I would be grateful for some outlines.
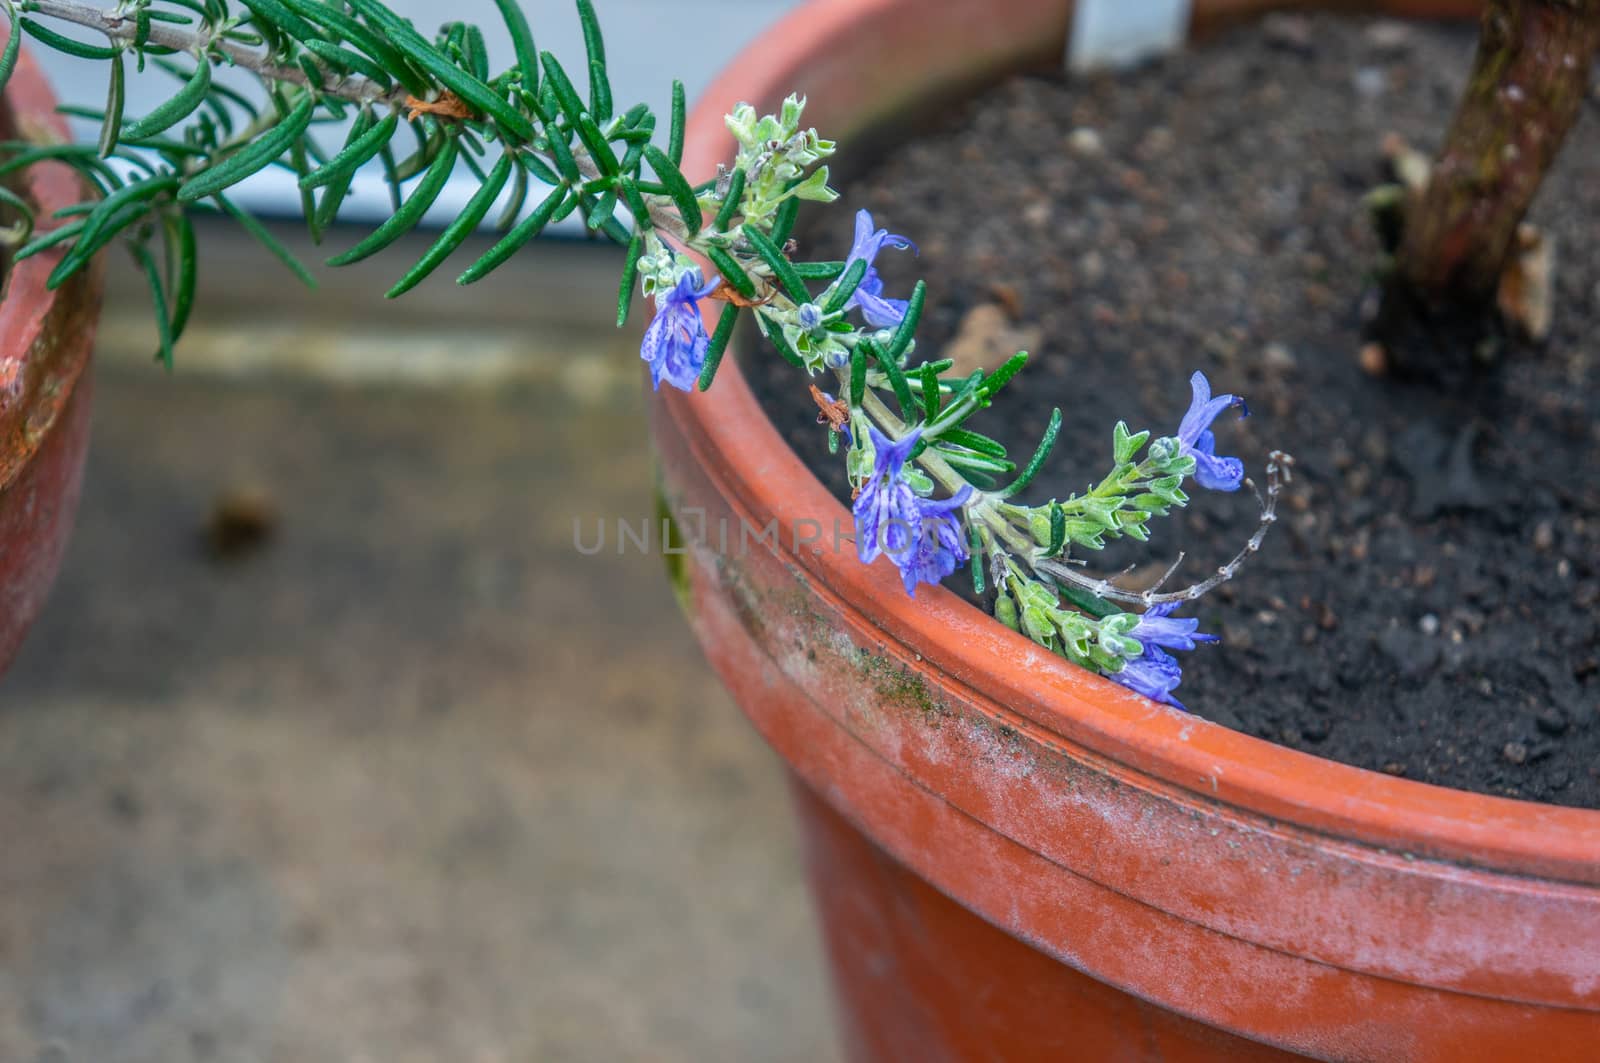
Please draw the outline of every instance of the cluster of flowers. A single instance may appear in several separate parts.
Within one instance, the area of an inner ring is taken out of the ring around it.
[[[883,431],[853,406],[831,426],[851,447],[856,545],[863,564],[887,556],[899,569],[907,593],[914,595],[919,584],[938,584],[968,562],[984,540],[970,507],[983,501],[997,503],[1002,495],[987,496],[968,482],[942,499],[932,499],[932,481],[910,467],[924,440],[924,425],[910,427],[896,437]],[[1172,694],[1183,676],[1173,651],[1188,651],[1217,637],[1199,632],[1197,619],[1175,617],[1176,603],[1152,605],[1141,616],[1122,613],[1096,629],[1097,645],[1112,649],[1095,664],[1114,681],[1156,700],[1182,708]],[[668,253],[653,282],[656,313],[644,336],[641,352],[658,390],[663,381],[686,392],[697,388],[711,342],[698,303],[719,289],[721,277],[706,281],[699,269]],[[1218,456],[1212,425],[1223,411],[1237,406],[1247,415],[1242,400],[1232,395],[1213,396],[1204,374],[1191,377],[1192,401],[1175,434],[1152,444],[1167,462],[1189,471],[1201,488],[1229,492],[1238,490],[1244,481],[1244,466],[1238,458]],[[910,240],[879,228],[864,209],[856,215],[854,240],[844,268],[865,264],[864,274],[841,310],[858,312],[866,327],[862,334],[882,340],[906,318],[908,302],[886,297],[874,260],[885,247],[916,250]],[[785,324],[798,335],[823,336],[824,313],[810,302],[793,307]],[[836,344],[807,368],[849,374],[849,355]],[[1175,476],[1165,500],[1184,501]],[[1056,639],[1007,621],[1049,645]]]

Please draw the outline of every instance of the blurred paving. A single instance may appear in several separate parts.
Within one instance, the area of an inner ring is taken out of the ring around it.
[[[171,377],[144,364],[151,342],[143,291],[118,287],[107,308],[97,374],[96,434],[77,534],[52,603],[0,690],[0,1061],[54,1063],[828,1060],[835,1052],[820,957],[777,762],[719,688],[678,615],[657,556],[578,555],[572,517],[648,517],[652,488],[635,345],[608,327],[616,261],[598,249],[542,247],[465,295],[444,280],[395,305],[376,299],[406,253],[328,279],[316,295],[294,294],[265,255],[208,232],[202,313]],[[266,545],[227,560],[216,557],[204,532],[217,500],[235,494],[276,516]],[[251,307],[247,296],[270,285],[272,301]]]

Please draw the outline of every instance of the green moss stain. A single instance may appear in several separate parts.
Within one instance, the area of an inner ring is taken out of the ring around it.
[[[907,708],[917,712],[932,726],[938,726],[953,713],[942,698],[933,693],[925,679],[915,671],[889,657],[857,650],[856,666],[863,679],[870,685],[884,704]]]

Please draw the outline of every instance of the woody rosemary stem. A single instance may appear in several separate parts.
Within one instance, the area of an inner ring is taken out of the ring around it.
[[[148,27],[147,42],[199,57],[208,50],[220,53],[237,66],[250,71],[267,80],[302,85],[311,85],[311,80],[303,69],[271,61],[263,52],[235,40],[163,22],[151,22]],[[36,14],[98,31],[113,40],[133,41],[139,32],[137,20],[132,14],[66,0],[20,0],[15,6],[22,14]],[[375,82],[360,76],[345,78],[329,75],[316,89],[323,94],[358,104],[386,103],[398,109],[406,98],[405,89],[385,90]]]
[[[1409,204],[1397,265],[1397,283],[1428,308],[1475,307],[1491,301],[1514,245],[1517,230],[1590,90],[1590,69],[1600,42],[1600,0],[1488,0],[1482,19],[1481,37],[1468,86],[1424,190]]]

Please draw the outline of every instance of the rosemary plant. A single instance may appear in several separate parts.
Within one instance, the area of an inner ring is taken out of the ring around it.
[[[1262,542],[1290,459],[1273,454],[1258,527],[1234,560],[1203,581],[1181,589],[1130,590],[1082,570],[1071,555],[1123,537],[1146,540],[1151,520],[1187,504],[1186,480],[1223,492],[1249,484],[1239,460],[1216,456],[1211,423],[1240,399],[1211,395],[1206,379],[1195,373],[1191,407],[1175,432],[1160,436],[1114,427],[1109,473],[1082,494],[1031,505],[1018,500],[1052,453],[1063,418],[1058,408],[1034,454],[1018,468],[1002,443],[965,426],[1024,369],[1026,351],[994,370],[955,377],[951,361],[920,357],[914,337],[928,294],[920,281],[903,301],[887,297],[873,263],[882,249],[912,247],[858,214],[853,248],[844,261],[805,261],[791,237],[801,203],[834,201],[825,162],[836,146],[802,124],[804,100],[791,96],[773,116],[741,104],[726,119],[740,149],[714,180],[694,186],[680,170],[685,122],[683,87],[675,83],[662,147],[656,117],[643,104],[624,109],[614,100],[593,0],[576,0],[587,51],[575,79],[552,53],[539,51],[517,0],[495,0],[515,49],[515,65],[494,73],[480,28],[451,21],[430,38],[376,0],[129,0],[107,9],[67,0],[0,0],[13,28],[0,60],[0,83],[12,71],[24,33],[43,46],[107,65],[105,108],[70,112],[102,123],[97,144],[5,143],[0,176],[49,159],[76,169],[89,196],[36,228],[31,215],[12,233],[15,259],[63,248],[49,281],[57,286],[114,242],[127,247],[149,282],[159,328],[159,358],[168,364],[190,314],[196,283],[195,210],[229,214],[308,282],[306,270],[228,196],[237,183],[270,166],[295,172],[312,236],[320,241],[363,165],[380,166],[393,195],[393,216],[329,263],[342,266],[376,254],[416,227],[451,177],[465,170],[479,186],[464,208],[387,293],[399,297],[443,264],[501,201],[501,238],[458,276],[467,285],[494,271],[549,224],[578,212],[589,228],[627,246],[616,320],[625,324],[637,285],[656,305],[640,351],[655,381],[689,391],[710,389],[738,321],[748,312],[782,358],[809,379],[833,451],[841,450],[855,489],[856,546],[863,563],[888,555],[911,593],[967,564],[979,594],[992,586],[997,618],[1055,653],[1171,705],[1182,671],[1170,653],[1212,639],[1172,613],[1227,579]],[[171,98],[146,115],[124,113],[128,65],[175,79]],[[222,66],[256,74],[260,90],[253,99],[213,79]],[[320,128],[348,121],[348,133],[336,149],[318,143]],[[714,330],[706,331],[699,303],[721,303]]]

